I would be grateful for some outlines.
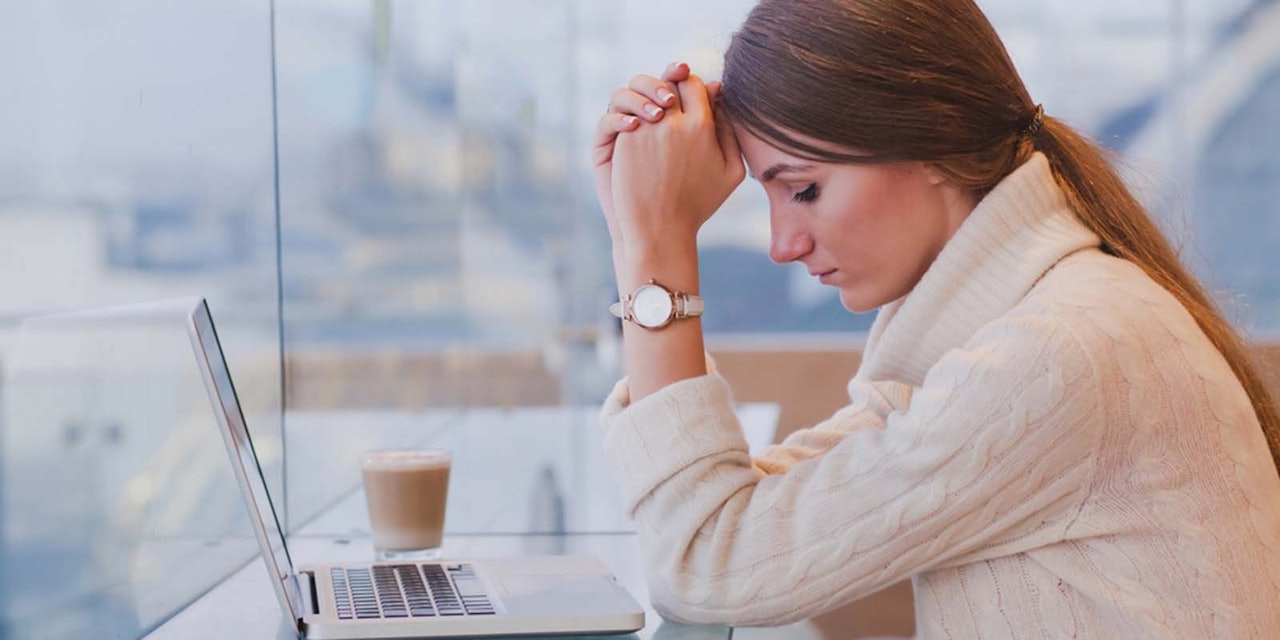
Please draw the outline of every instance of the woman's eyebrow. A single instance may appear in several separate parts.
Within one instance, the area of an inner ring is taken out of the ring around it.
[[[815,165],[809,164],[799,164],[777,163],[765,171],[760,178],[756,178],[753,174],[751,177],[758,180],[762,184],[770,181],[782,173],[799,172],[813,169]]]

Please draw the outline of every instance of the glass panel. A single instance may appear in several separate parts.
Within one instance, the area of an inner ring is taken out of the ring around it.
[[[1008,45],[1032,93],[1052,115],[1062,117],[1120,153],[1127,177],[1182,251],[1183,258],[1200,275],[1238,325],[1258,338],[1280,334],[1280,283],[1272,249],[1280,240],[1280,188],[1276,179],[1280,158],[1280,129],[1270,115],[1280,101],[1280,8],[1272,4],[1237,0],[1209,3],[1174,0],[1158,3],[1028,3],[1017,0],[981,0]]]
[[[579,150],[572,132],[572,27],[570,2],[433,1],[341,3],[282,0],[276,4],[285,334],[291,411],[407,409],[560,403],[565,383],[559,327],[568,320],[567,283],[577,268],[570,247],[582,195],[571,191],[570,169]],[[430,431],[404,431],[394,419],[304,431],[305,419],[288,433],[309,442],[335,441],[334,458],[289,467],[291,529],[359,484],[354,455],[375,440],[382,446],[423,439]],[[608,273],[574,286],[599,287]]]
[[[132,637],[163,620],[255,555],[258,551],[198,369],[185,323],[194,301],[178,301],[27,319],[6,359],[4,383],[4,572],[8,637],[18,638]]]
[[[556,328],[556,272],[566,253],[557,245],[571,220],[567,200],[568,119],[564,101],[554,99],[568,84],[568,75],[541,68],[549,61],[566,61],[565,3],[427,2],[320,3],[285,0],[277,4],[277,56],[280,104],[281,188],[288,352],[302,356],[309,349],[349,349],[363,352],[429,350],[462,343],[504,349],[537,348]],[[535,42],[524,34],[538,33],[539,62],[520,63]],[[359,403],[367,389],[354,389],[350,401]]]
[[[255,436],[271,454],[270,481],[273,491],[282,491],[280,418],[282,401],[278,342],[270,46],[270,4],[261,0],[197,2],[58,0],[38,3],[6,3],[0,10],[0,54],[5,58],[5,98],[0,101],[0,227],[0,361],[8,368],[20,348],[39,363],[42,352],[20,342],[20,327],[33,316],[195,295],[208,297],[220,322]],[[127,637],[149,626],[244,562],[255,546],[217,545],[181,567],[168,556],[145,553],[143,539],[172,537],[198,547],[240,534],[220,519],[228,512],[244,521],[236,502],[216,502],[226,458],[214,447],[206,468],[176,451],[198,442],[187,439],[186,383],[165,373],[193,360],[164,334],[138,330],[115,333],[112,339],[135,348],[130,366],[145,367],[137,378],[113,378],[113,360],[86,362],[95,376],[78,387],[67,372],[44,381],[44,397],[5,389],[5,409],[37,410],[47,432],[6,417],[3,433],[3,596],[8,638]],[[56,469],[67,492],[50,494],[24,478]],[[145,496],[157,486],[179,493]]]
[[[1280,113],[1280,6],[1273,3],[1257,3],[1212,33],[1218,49],[1205,55],[1194,77],[1184,84],[1176,108],[1181,115],[1183,154],[1191,173],[1187,182],[1194,191],[1191,205],[1201,269],[1230,312],[1259,339],[1280,339],[1280,270],[1275,249],[1280,246],[1280,126],[1274,114]]]

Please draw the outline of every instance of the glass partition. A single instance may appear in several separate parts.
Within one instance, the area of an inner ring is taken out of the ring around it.
[[[304,0],[276,2],[276,66],[278,80],[285,340],[291,410],[335,412],[326,428],[304,419],[288,421],[289,448],[313,450],[318,442],[343,442],[333,458],[300,457],[289,469],[291,525],[295,528],[359,482],[354,456],[371,430],[394,430],[395,416],[341,415],[354,409],[435,410],[493,405],[516,406],[558,404],[570,394],[579,373],[566,367],[565,329],[583,322],[583,296],[597,304],[608,277],[598,259],[606,250],[596,237],[588,240],[590,196],[575,179],[582,143],[577,136],[575,3],[566,0],[453,2],[445,1],[317,3]],[[425,427],[401,432],[404,442],[426,437]],[[345,479],[316,491],[321,474]]]
[[[272,452],[271,489],[283,491],[280,370],[274,200],[270,4],[262,0],[201,2],[59,0],[0,5],[0,59],[4,60],[0,126],[0,369],[12,377],[2,393],[0,548],[0,638],[132,638],[244,563],[254,546],[239,547],[218,488],[227,465],[219,448],[208,448],[208,467],[192,461],[190,447],[204,447],[184,379],[168,374],[192,359],[163,329],[145,324],[103,333],[102,343],[83,333],[69,344],[133,347],[123,365],[112,360],[125,352],[83,351],[74,368],[50,360],[54,332],[23,333],[24,323],[35,317],[187,296],[207,296],[228,336],[230,364],[242,386],[255,436]],[[200,551],[185,565],[171,554],[146,550],[152,539],[184,539]]]

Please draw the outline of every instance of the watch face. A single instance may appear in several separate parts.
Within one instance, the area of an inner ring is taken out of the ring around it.
[[[650,328],[660,327],[670,320],[674,312],[672,296],[660,286],[649,284],[641,287],[635,292],[632,303],[632,311],[636,322],[642,326]]]

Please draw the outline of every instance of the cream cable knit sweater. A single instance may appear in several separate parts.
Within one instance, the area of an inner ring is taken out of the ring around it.
[[[919,638],[1280,638],[1280,481],[1248,399],[1224,360],[1177,301],[1132,264],[1101,253],[1098,239],[1072,215],[1043,155],[1037,154],[983,199],[910,294],[882,308],[870,333],[863,363],[848,387],[852,402],[827,421],[794,434],[756,459],[750,458],[725,382],[715,374],[677,382],[630,406],[626,381],[620,382],[605,404],[606,448],[644,542],[654,605],[663,615],[682,620],[748,625],[785,623],[820,613],[911,576],[914,582]]]

